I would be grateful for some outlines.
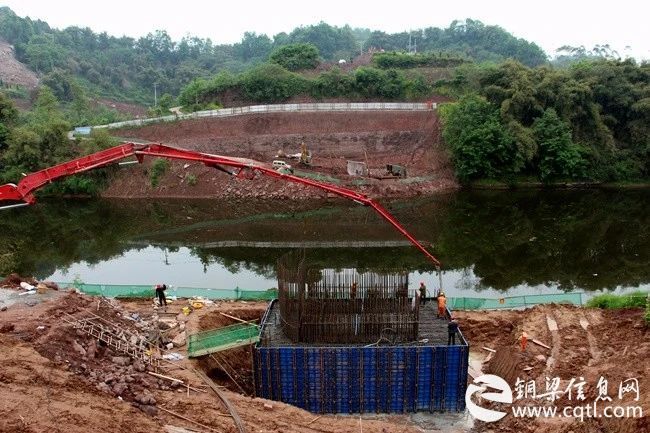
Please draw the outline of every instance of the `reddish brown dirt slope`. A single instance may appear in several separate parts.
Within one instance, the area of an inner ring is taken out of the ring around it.
[[[0,79],[6,84],[22,85],[29,90],[36,88],[38,84],[38,78],[34,72],[29,69],[26,65],[20,62],[15,58],[13,49],[11,45],[0,39]]]
[[[152,125],[140,128],[116,131],[114,135],[135,140],[157,142],[210,153],[250,158],[269,163],[274,160],[277,152],[281,150],[288,154],[299,152],[302,141],[313,154],[312,168],[297,168],[304,171],[339,178],[343,185],[348,184],[375,196],[411,196],[456,186],[448,155],[440,142],[439,121],[436,112],[354,112],[350,113],[284,113],[242,116],[220,119],[205,119]],[[151,188],[146,167],[134,167],[120,172],[104,195],[112,197],[141,197],[145,196],[170,197],[242,197],[258,196],[292,198],[309,198],[321,194],[274,180],[238,181],[200,165],[187,167],[182,163],[174,163],[157,188]],[[360,183],[346,174],[346,160],[367,161],[374,174],[384,174],[387,163],[403,165],[408,169],[409,178],[404,181],[365,179]],[[190,174],[198,179],[196,185],[188,185],[187,179]]]
[[[497,350],[496,356],[483,365],[483,372],[505,376],[512,375],[526,381],[535,380],[538,394],[545,392],[545,378],[560,377],[561,383],[560,390],[565,390],[571,379],[583,377],[587,384],[585,388],[586,399],[583,404],[593,403],[597,395],[596,385],[601,375],[608,380],[612,405],[637,405],[643,408],[644,418],[610,419],[604,418],[586,419],[582,422],[572,418],[545,418],[521,419],[508,415],[500,421],[491,424],[477,423],[474,431],[487,432],[583,433],[592,432],[611,432],[628,433],[650,431],[647,414],[650,410],[650,363],[648,359],[650,351],[649,329],[644,325],[642,309],[619,310],[600,310],[561,305],[545,305],[522,311],[456,312],[462,331],[470,343],[472,358],[483,358],[488,353],[483,347]],[[640,400],[635,403],[629,396],[619,402],[617,394],[619,382],[629,378],[639,378]],[[570,402],[565,394],[554,404],[558,407],[573,407],[581,404],[574,399]],[[518,406],[541,406],[551,404],[545,400],[518,400]],[[525,352],[521,350],[516,338],[525,330],[530,339]],[[532,337],[551,347],[547,349],[531,342]]]

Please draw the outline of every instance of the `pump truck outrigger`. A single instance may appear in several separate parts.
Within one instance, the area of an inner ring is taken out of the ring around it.
[[[441,263],[418,241],[382,206],[367,196],[350,189],[289,174],[285,172],[279,172],[256,161],[250,159],[213,155],[160,144],[135,144],[129,142],[26,175],[18,184],[6,184],[0,186],[0,201],[22,202],[3,207],[7,208],[30,205],[35,203],[34,191],[58,179],[109,165],[134,155],[141,164],[146,156],[200,162],[209,167],[215,168],[237,177],[252,179],[259,173],[274,178],[315,187],[354,201],[362,205],[371,207],[405,237],[432,262],[439,271]]]

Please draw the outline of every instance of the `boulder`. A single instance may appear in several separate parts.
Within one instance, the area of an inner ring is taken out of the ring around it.
[[[123,382],[118,382],[112,386],[112,390],[115,395],[120,396],[124,394],[128,388],[127,384]]]
[[[187,338],[186,337],[186,333],[183,331],[178,334],[172,341],[174,347],[181,347],[185,345],[186,343]]]
[[[137,394],[134,398],[135,401],[140,403],[144,405],[155,405],[156,401],[154,397],[149,391],[145,390],[141,393]]]
[[[131,362],[131,358],[122,356],[115,356],[111,358],[112,362],[120,366],[128,366]]]
[[[73,349],[83,357],[86,356],[87,352],[78,342],[78,341],[75,340],[72,345],[73,345]]]
[[[157,415],[158,413],[156,406],[150,405],[139,405],[139,409],[141,410],[148,415],[153,417]]]
[[[138,372],[144,372],[146,369],[146,367],[143,361],[140,360],[136,360],[133,365],[134,370]]]

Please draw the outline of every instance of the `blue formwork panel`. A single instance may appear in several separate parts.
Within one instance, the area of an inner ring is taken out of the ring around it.
[[[295,350],[292,348],[280,348],[278,350],[280,370],[279,371],[280,381],[281,401],[296,405],[295,386],[295,382],[296,366],[294,360],[294,354]]]
[[[433,359],[434,347],[421,347],[416,348],[417,358],[417,378],[416,382],[417,388],[417,400],[416,409],[419,411],[427,411],[431,410],[432,392],[433,364]]]
[[[417,409],[417,350],[405,350],[404,392],[404,405],[403,412],[415,412]]]
[[[362,351],[362,366],[363,370],[361,375],[363,396],[362,403],[362,412],[368,413],[377,411],[377,387],[376,374],[377,370],[376,363],[376,355],[377,351],[373,348],[365,348],[360,350]]]
[[[446,410],[444,398],[445,392],[447,386],[445,373],[447,368],[446,361],[448,346],[437,346],[434,348],[433,361],[432,396],[431,403],[431,411],[442,411]]]
[[[390,408],[389,403],[390,399],[389,390],[389,375],[391,348],[386,348],[382,347],[377,349],[377,369],[376,373],[377,377],[377,411],[381,413],[390,412]]]
[[[335,373],[336,369],[336,354],[335,349],[329,348],[322,348],[323,368],[323,392],[322,411],[325,413],[336,413],[336,382],[337,378]]]
[[[308,383],[307,374],[305,350],[301,348],[294,349],[290,349],[294,352],[295,358],[294,357],[296,371],[295,376],[296,380],[295,395],[295,403],[292,403],[298,407],[307,408],[306,384]]]
[[[348,385],[349,409],[348,413],[360,413],[362,410],[362,402],[361,375],[363,371],[361,361],[361,351],[357,348],[348,348],[348,364],[349,368],[347,374]]]
[[[397,347],[392,349],[391,354],[392,354],[390,366],[388,371],[390,392],[389,396],[390,400],[390,412],[397,413],[404,412],[405,402],[405,391],[404,387],[405,383],[405,348]]]
[[[307,357],[307,390],[308,397],[306,405],[302,406],[312,412],[317,413],[321,412],[323,396],[321,392],[321,380],[322,376],[321,363],[321,350],[317,348],[305,349]]]
[[[376,347],[339,347],[335,348],[319,347],[294,347],[270,348],[257,346],[253,355],[255,389],[258,396],[283,401],[316,413],[396,413],[420,411],[464,411],[464,396],[467,380],[468,346]]]
[[[336,367],[337,389],[337,413],[351,413],[350,408],[350,399],[349,372],[351,368],[349,364],[349,356],[350,350],[346,348],[342,349],[336,349]]]

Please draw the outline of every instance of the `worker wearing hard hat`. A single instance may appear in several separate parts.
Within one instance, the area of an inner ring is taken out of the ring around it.
[[[444,318],[446,315],[446,298],[444,292],[441,292],[437,299],[438,303],[438,317],[440,317]]]
[[[425,282],[421,282],[420,285],[419,289],[420,295],[420,303],[423,305],[425,305],[426,301],[427,289],[425,284],[423,283]]]

